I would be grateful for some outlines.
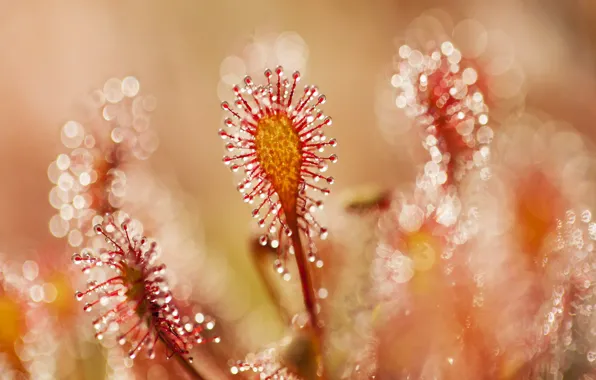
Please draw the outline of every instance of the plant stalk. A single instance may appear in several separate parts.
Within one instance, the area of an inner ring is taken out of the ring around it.
[[[309,263],[303,248],[298,228],[297,218],[295,217],[287,221],[292,233],[292,243],[297,266],[299,274],[303,297],[305,307],[310,319],[313,330],[313,345],[316,358],[317,372],[318,379],[325,379],[324,365],[322,355],[322,332],[316,308],[317,306],[314,285],[308,266]]]

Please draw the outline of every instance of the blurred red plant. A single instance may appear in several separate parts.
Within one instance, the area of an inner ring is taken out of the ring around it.
[[[156,263],[158,252],[157,244],[137,234],[138,222],[126,218],[119,227],[111,214],[104,218],[102,225],[95,226],[95,231],[106,239],[109,247],[100,249],[95,253],[88,249],[74,255],[73,259],[74,265],[81,265],[83,273],[88,274],[95,268],[104,268],[114,272],[113,276],[99,282],[91,281],[88,288],[84,291],[76,293],[76,298],[80,300],[95,295],[95,299],[85,304],[84,311],[89,312],[96,307],[100,307],[102,312],[93,322],[97,338],[101,340],[105,334],[113,330],[115,325],[121,333],[117,339],[120,345],[130,344],[129,358],[135,358],[141,349],[146,347],[149,358],[154,358],[154,347],[157,341],[161,340],[168,350],[168,357],[179,355],[191,362],[190,349],[196,345],[211,341],[218,342],[220,337],[204,337],[202,333],[214,327],[214,320],[196,320],[182,315],[174,300],[164,276],[166,267],[162,264]]]

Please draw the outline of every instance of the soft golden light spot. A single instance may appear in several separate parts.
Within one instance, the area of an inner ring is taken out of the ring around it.
[[[410,281],[411,290],[416,294],[432,294],[440,286],[436,265],[435,267],[437,253],[440,249],[436,238],[424,231],[408,234],[405,240],[407,255],[412,259],[415,272],[414,276]]]
[[[57,274],[52,277],[48,283],[54,286],[56,290],[56,296],[54,300],[50,302],[51,305],[54,309],[61,317],[65,317],[66,315],[75,314],[78,305],[72,296],[74,291],[68,278],[62,274]]]
[[[300,139],[292,124],[291,120],[284,114],[263,117],[257,125],[255,137],[255,147],[257,158],[267,177],[277,194],[285,213],[292,212],[296,209],[296,204],[298,189],[300,182],[300,171],[302,162],[301,145]]]
[[[377,304],[373,310],[371,314],[371,320],[373,323],[380,319],[379,318],[381,314],[381,304]]]
[[[422,272],[430,270],[434,265],[436,258],[435,239],[427,233],[422,232],[418,232],[408,236],[407,241],[408,251],[408,255],[413,261],[414,270]]]
[[[519,376],[520,371],[523,367],[527,360],[526,359],[523,354],[514,349],[513,352],[509,352],[502,360],[502,362],[498,379],[506,380],[509,379],[513,379]]]
[[[9,344],[13,343],[20,335],[20,317],[21,313],[16,302],[6,297],[0,297],[0,343]]]

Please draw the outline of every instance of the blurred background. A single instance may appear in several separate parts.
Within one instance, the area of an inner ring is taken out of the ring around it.
[[[481,61],[493,95],[498,98],[502,121],[509,114],[533,110],[565,126],[589,153],[594,136],[596,85],[596,4],[593,0],[413,1],[400,0],[248,1],[126,0],[122,1],[24,0],[16,2],[0,0],[0,251],[6,277],[21,287],[38,286],[29,293],[36,303],[60,306],[31,314],[14,310],[0,299],[0,342],[26,337],[14,352],[26,364],[43,355],[51,358],[36,366],[34,378],[84,379],[117,378],[177,378],[164,361],[144,365],[142,372],[134,372],[130,361],[104,351],[94,339],[89,316],[80,314],[81,305],[65,295],[84,283],[72,269],[69,257],[83,245],[62,226],[52,229],[51,219],[61,211],[52,206],[52,161],[71,150],[63,128],[72,119],[92,128],[103,128],[101,118],[84,123],[81,111],[102,113],[96,90],[108,94],[110,78],[134,77],[140,86],[139,96],[151,96],[149,141],[146,155],[131,164],[127,190],[121,205],[138,219],[149,220],[163,249],[162,260],[170,267],[169,278],[181,298],[216,317],[221,326],[222,346],[204,350],[214,378],[227,378],[226,364],[283,337],[287,328],[261,279],[251,252],[256,224],[236,190],[235,181],[221,161],[224,149],[217,133],[223,119],[219,102],[231,98],[231,87],[249,73],[256,79],[265,68],[283,64],[287,71],[301,70],[304,84],[317,84],[328,100],[324,110],[335,120],[328,134],[339,141],[339,163],[330,169],[336,181],[322,217],[332,227],[342,228],[342,210],[359,195],[391,189],[413,182],[424,152],[406,117],[397,109],[391,85],[392,67],[399,45],[448,36]],[[39,352],[18,349],[31,338],[18,328],[24,316],[27,331],[36,326],[54,337]],[[586,205],[595,201],[590,181],[578,195]],[[297,288],[286,293],[291,302],[299,308],[301,300]],[[47,320],[59,321],[46,328],[40,327]],[[14,372],[5,378],[27,378]],[[6,368],[18,368],[5,358]]]

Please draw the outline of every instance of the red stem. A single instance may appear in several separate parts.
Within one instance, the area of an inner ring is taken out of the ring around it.
[[[309,315],[314,334],[313,335],[313,343],[317,367],[317,377],[320,379],[325,379],[325,374],[322,356],[321,344],[322,336],[322,332],[316,308],[317,307],[314,286],[308,266],[308,260],[302,246],[296,214],[292,216],[288,215],[287,222],[292,234],[292,244],[294,249],[294,253],[299,274],[305,308]]]

